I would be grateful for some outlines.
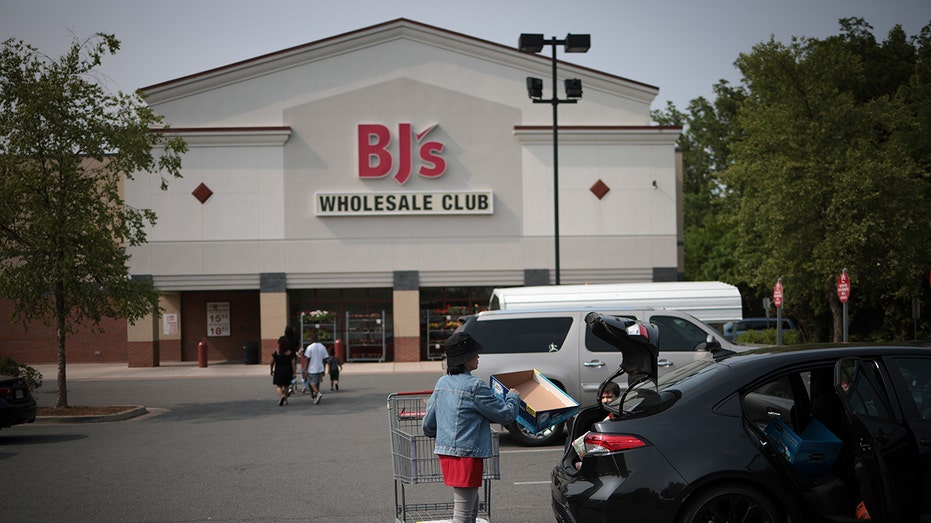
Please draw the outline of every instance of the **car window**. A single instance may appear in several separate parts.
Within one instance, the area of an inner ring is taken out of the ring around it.
[[[904,378],[907,386],[920,418],[926,420],[931,420],[931,358],[895,358],[894,362]]]
[[[519,318],[482,321],[478,320],[469,322],[463,330],[471,335],[483,345],[483,353],[489,354],[512,353],[542,353],[559,351],[564,345],[573,320],[571,316],[561,317],[554,317]]]
[[[890,407],[874,362],[850,359],[841,361],[841,367],[840,371],[841,385],[851,409],[856,414],[872,417],[889,419],[893,418]]]
[[[659,340],[658,347],[660,351],[694,351],[699,344],[705,342],[707,337],[707,333],[696,325],[682,318],[672,316],[652,315],[649,321],[657,326],[659,334]]]
[[[847,434],[846,421],[843,405],[834,388],[834,372],[832,366],[821,364],[772,377],[764,382],[745,391],[742,397],[743,410],[746,418],[762,429],[774,419],[779,419],[795,431],[801,434],[814,418],[840,438]]]
[[[626,416],[640,417],[654,414],[670,407],[682,397],[688,394],[692,387],[709,379],[722,379],[721,375],[726,372],[727,368],[715,363],[711,358],[693,362],[678,368],[660,377],[656,385],[649,381],[642,382],[630,390],[624,398],[623,408]]]

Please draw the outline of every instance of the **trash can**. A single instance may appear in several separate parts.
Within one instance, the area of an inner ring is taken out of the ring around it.
[[[244,356],[244,363],[248,365],[253,364],[259,364],[259,344],[256,342],[247,342],[243,344]]]

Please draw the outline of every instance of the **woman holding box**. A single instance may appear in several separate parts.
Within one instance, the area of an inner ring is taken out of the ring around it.
[[[478,509],[479,493],[483,475],[483,459],[492,456],[491,422],[507,425],[515,420],[519,406],[519,396],[517,390],[511,388],[504,399],[496,396],[488,385],[470,373],[477,368],[482,345],[466,333],[456,331],[445,343],[447,373],[438,380],[428,401],[422,426],[424,434],[437,440],[434,452],[438,455],[445,484],[454,488],[454,509],[453,520],[457,523],[472,523],[476,521]]]

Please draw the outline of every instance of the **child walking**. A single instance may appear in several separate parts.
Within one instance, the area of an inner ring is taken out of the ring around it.
[[[336,356],[335,352],[329,357],[327,361],[329,371],[330,383],[330,391],[339,390],[339,376],[343,365],[339,358]]]

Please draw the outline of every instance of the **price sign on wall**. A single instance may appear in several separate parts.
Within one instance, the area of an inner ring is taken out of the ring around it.
[[[169,314],[164,314],[163,319],[163,335],[173,336],[178,334],[178,315],[173,313]]]
[[[208,337],[222,337],[231,335],[230,320],[230,302],[209,302],[206,304],[207,320],[207,333]]]

